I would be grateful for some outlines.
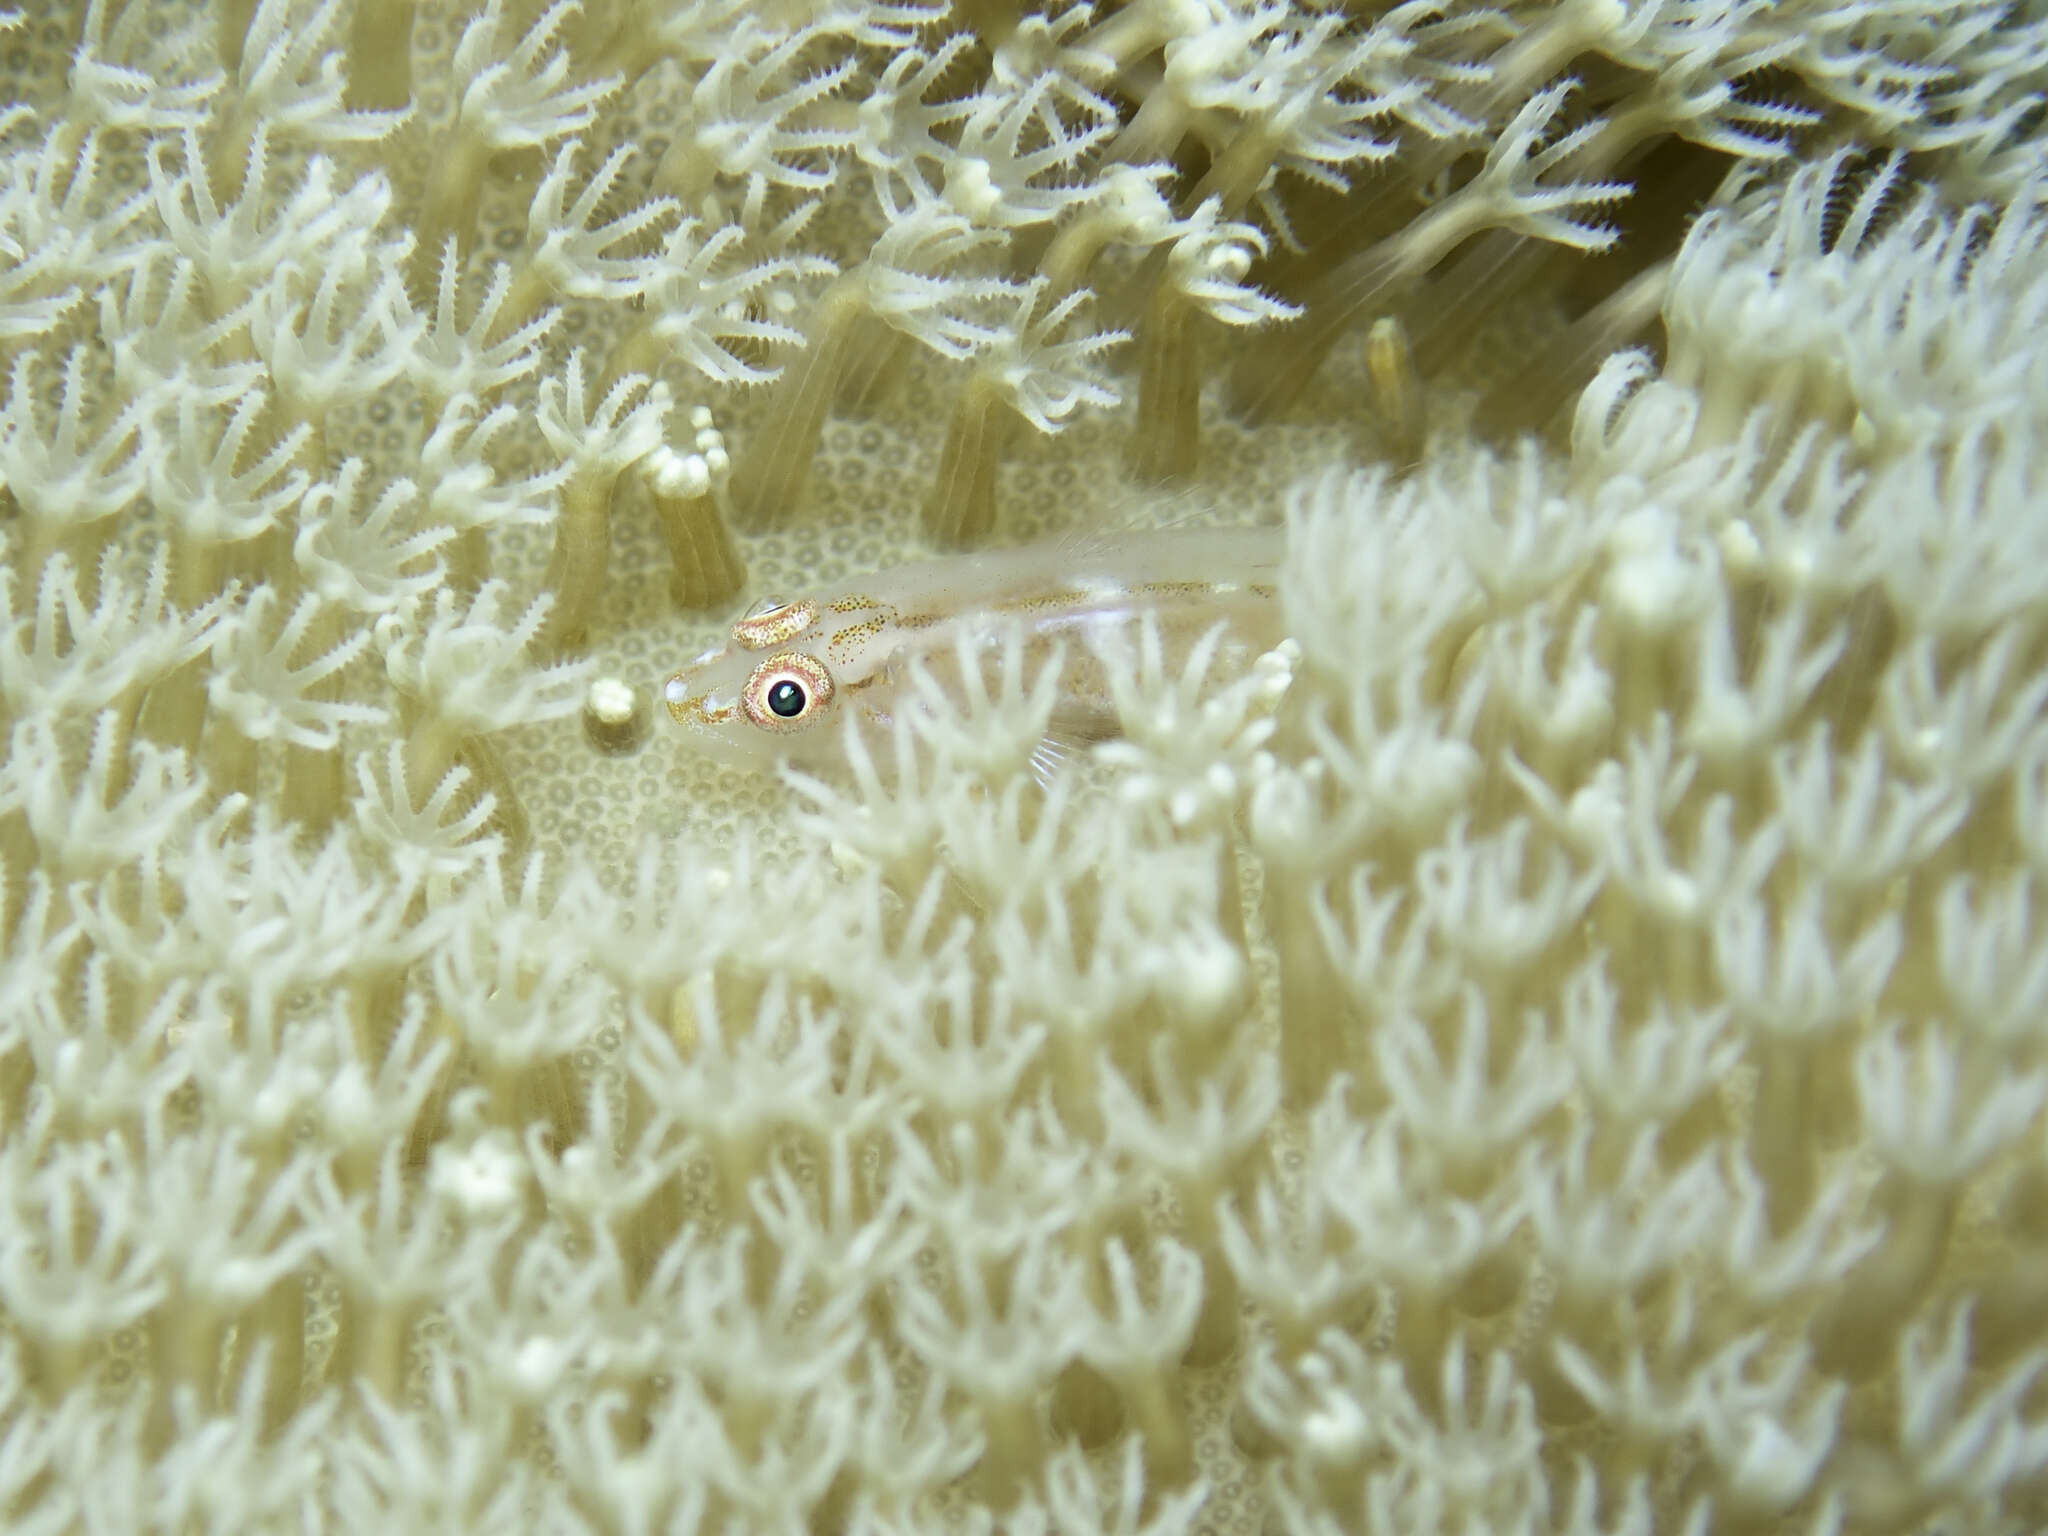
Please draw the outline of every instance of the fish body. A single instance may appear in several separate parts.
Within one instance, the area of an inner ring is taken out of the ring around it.
[[[1137,626],[1151,624],[1169,665],[1220,624],[1226,630],[1210,675],[1228,676],[1280,640],[1276,586],[1283,536],[1279,528],[1165,530],[940,558],[875,573],[800,599],[759,602],[732,625],[728,640],[668,678],[663,697],[670,713],[703,751],[764,769],[784,760],[819,766],[843,752],[843,718],[866,726],[886,726],[909,701],[913,665],[942,680],[954,655],[984,655],[1020,636],[1027,651],[1062,658],[1053,724],[1063,735],[1094,740],[1116,733],[1105,658]]]

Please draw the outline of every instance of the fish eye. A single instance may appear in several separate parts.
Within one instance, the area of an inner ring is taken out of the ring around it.
[[[741,693],[741,705],[750,722],[763,729],[781,732],[804,727],[830,704],[835,689],[830,675],[821,662],[803,653],[785,652],[768,658],[754,670]]]

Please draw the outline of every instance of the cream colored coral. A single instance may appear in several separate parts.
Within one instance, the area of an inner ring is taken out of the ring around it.
[[[0,336],[0,1523],[11,1529],[1960,1532],[2048,1525],[2048,650],[2039,27],[1976,0],[1366,8],[1158,0],[1023,13],[1005,5],[274,1],[189,10],[92,0],[1,28]],[[744,780],[656,738],[636,756],[600,754],[575,719],[593,672],[648,688],[721,626],[674,604],[796,592],[948,542],[1061,533],[1193,515],[1286,523],[1285,642],[1235,681],[1168,663],[1142,623],[1097,641],[1123,732],[1097,751],[1037,751],[1059,682],[998,628],[913,681],[898,729],[829,775]],[[1618,219],[1643,267],[1556,281],[1550,249],[1606,245]],[[1247,428],[1202,387],[1228,368],[1239,399],[1309,405]],[[1487,445],[1503,388],[1556,434]],[[1192,490],[1148,503],[1123,462]]]

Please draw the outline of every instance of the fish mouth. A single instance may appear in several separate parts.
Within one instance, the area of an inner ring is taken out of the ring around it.
[[[712,690],[697,686],[704,674],[728,655],[724,648],[705,653],[669,676],[663,685],[662,698],[672,718],[682,725],[695,731],[709,731],[716,725],[731,718],[737,711],[737,701],[716,699]]]
[[[669,676],[663,686],[662,697],[671,716],[680,724],[688,724],[693,707],[690,684],[694,669],[687,668]]]

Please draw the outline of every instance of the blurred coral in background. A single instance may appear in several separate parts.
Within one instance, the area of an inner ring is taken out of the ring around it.
[[[7,1530],[1354,1532],[2016,1532],[2048,1526],[2048,915],[2048,193],[2048,17],[1984,0],[1578,0],[1480,5],[1148,0],[1025,11],[991,0],[87,3],[9,15],[0,46],[0,1514]],[[1073,536],[1112,522],[1286,523],[1284,658],[1235,683],[1125,657],[1116,743],[1034,775],[1035,678],[992,663],[973,710],[911,710],[843,775],[746,777],[620,723],[743,604],[942,550]]]

